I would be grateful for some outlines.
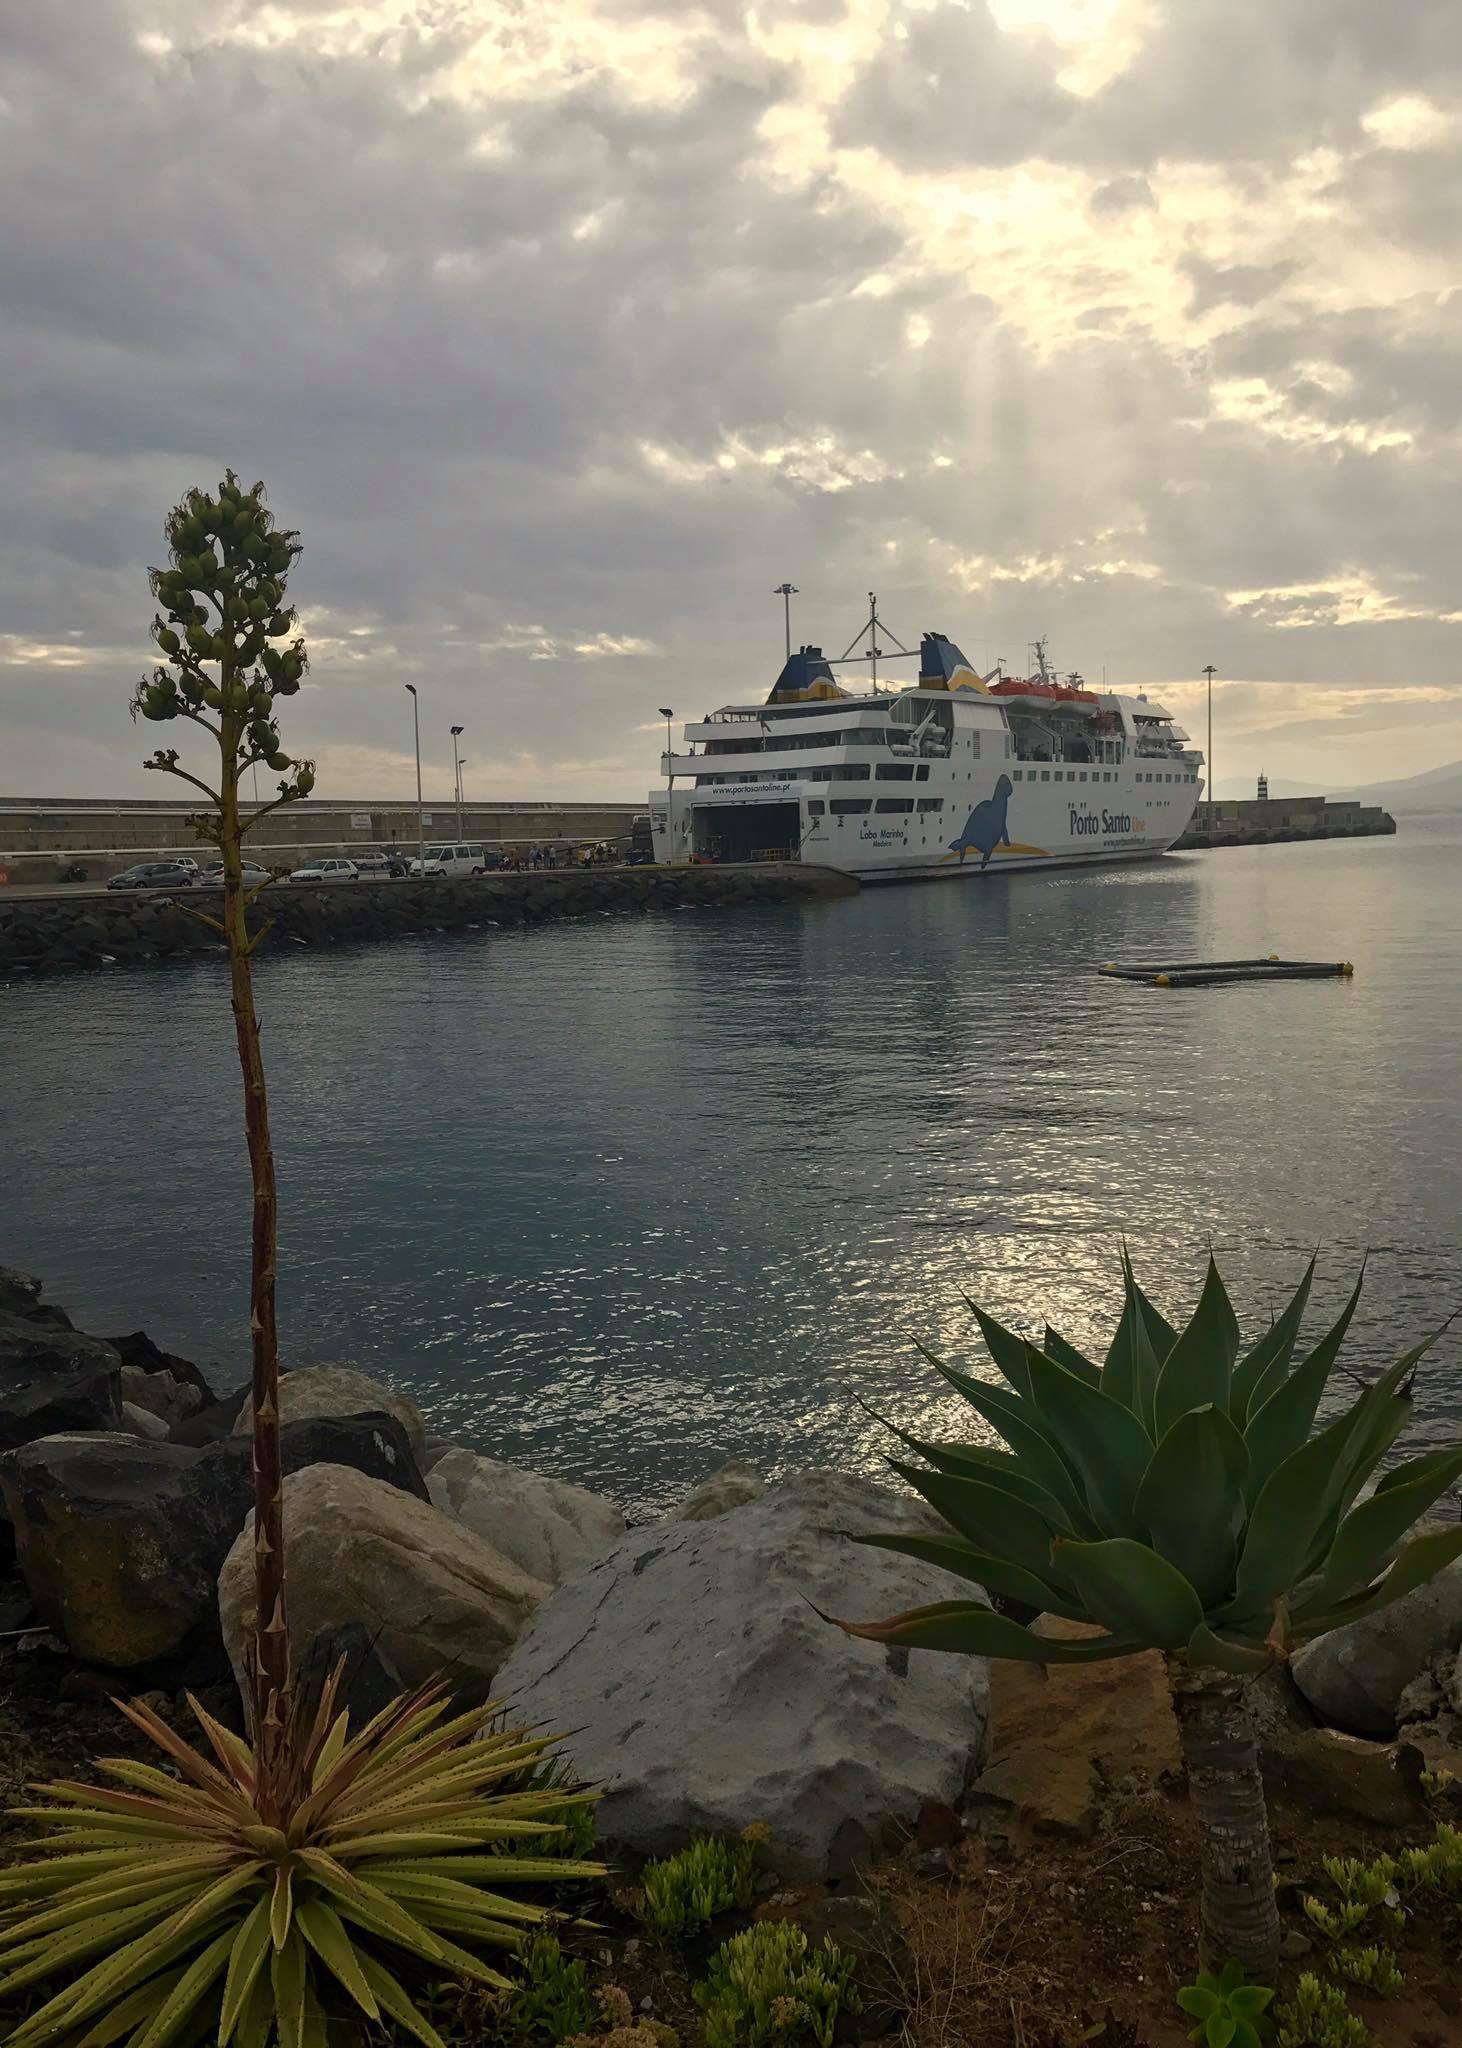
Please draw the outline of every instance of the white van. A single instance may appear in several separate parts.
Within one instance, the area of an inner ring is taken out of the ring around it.
[[[482,845],[452,844],[429,845],[424,848],[425,860],[424,869],[421,858],[410,861],[409,872],[412,876],[441,876],[454,877],[483,875],[487,865]]]

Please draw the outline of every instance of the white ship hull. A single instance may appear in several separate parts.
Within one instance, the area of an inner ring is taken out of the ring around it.
[[[655,856],[661,862],[796,860],[837,869],[864,882],[984,878],[1016,870],[1149,858],[1166,852],[1189,826],[1203,787],[1201,762],[1167,712],[1145,698],[1015,683],[990,691],[947,640],[926,635],[920,679],[910,690],[857,698],[835,687],[815,648],[790,659],[781,684],[764,706],[730,706],[686,727],[689,752],[664,756],[668,784],[648,797]]]

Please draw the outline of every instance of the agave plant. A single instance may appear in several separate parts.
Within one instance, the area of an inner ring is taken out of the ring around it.
[[[326,2048],[326,2007],[347,2000],[371,2021],[393,2022],[431,2048],[444,2046],[396,1974],[401,1967],[508,1988],[478,1949],[513,1950],[548,1909],[504,1893],[502,1886],[602,1875],[602,1865],[510,1851],[560,1834],[563,1807],[595,1797],[553,1785],[521,1790],[522,1773],[542,1760],[552,1740],[487,1726],[490,1708],[448,1716],[448,1691],[438,1683],[395,1701],[353,1737],[336,1705],[337,1671],[310,1715],[291,1701],[279,1751],[287,1771],[268,1788],[281,1799],[278,1826],[261,1815],[259,1754],[190,1700],[215,1763],[139,1702],[120,1708],[175,1768],[121,1759],[99,1765],[123,1789],[65,1781],[44,1786],[46,1804],[16,1811],[49,1829],[24,1861],[0,1873],[0,1999],[63,1977],[61,1988],[8,2035],[8,2048],[66,2042],[78,2048],[160,2048],[178,2038],[251,2048]]]
[[[1112,1343],[1100,1367],[1050,1327],[1037,1347],[970,1303],[1005,1386],[972,1377],[924,1353],[1004,1444],[931,1442],[896,1432],[926,1463],[893,1465],[951,1527],[949,1535],[877,1535],[862,1540],[933,1563],[1008,1600],[1099,1632],[1079,1637],[1047,1635],[972,1599],[950,1600],[868,1624],[840,1623],[849,1633],[887,1644],[1053,1663],[1091,1662],[1162,1649],[1202,1836],[1205,1956],[1236,1961],[1262,1981],[1277,1964],[1278,1928],[1263,1790],[1241,1682],[1308,1639],[1387,1607],[1462,1554],[1462,1526],[1411,1534],[1417,1521],[1462,1474],[1462,1448],[1434,1449],[1391,1468],[1364,1502],[1361,1493],[1413,1413],[1416,1367],[1436,1336],[1407,1353],[1333,1420],[1315,1430],[1317,1414],[1360,1295],[1360,1279],[1335,1325],[1295,1364],[1295,1352],[1315,1267],[1313,1259],[1290,1303],[1260,1340],[1241,1355],[1238,1322],[1213,1260],[1194,1316],[1177,1331],[1138,1287],[1124,1249],[1125,1305]]]

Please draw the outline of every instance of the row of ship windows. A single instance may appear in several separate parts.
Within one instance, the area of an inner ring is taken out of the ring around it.
[[[881,814],[910,814],[917,808],[913,798],[881,798],[875,801],[868,798],[855,799],[831,799],[830,808],[832,816],[866,815],[871,811]],[[921,814],[943,811],[944,798],[918,798],[917,811]],[[827,807],[821,799],[809,799],[807,806],[809,816],[823,816]]]
[[[804,770],[795,779],[805,782],[866,781],[871,778],[887,782],[928,781],[930,770],[928,765],[880,764],[871,769],[868,764],[843,764],[838,767]],[[755,783],[761,780],[781,780],[774,772],[763,775],[697,776],[696,787],[727,783]]]
[[[1052,781],[1109,782],[1121,779],[1115,770],[1034,769],[1022,770],[1016,767],[1013,771],[1013,780]],[[1191,783],[1196,780],[1196,772],[1173,772],[1139,771],[1135,777],[1136,782]]]

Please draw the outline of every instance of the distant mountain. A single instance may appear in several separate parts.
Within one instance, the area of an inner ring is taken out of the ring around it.
[[[1362,803],[1379,805],[1395,813],[1462,809],[1462,760],[1420,772],[1416,775],[1363,786],[1330,784],[1318,778],[1304,783],[1281,778],[1270,778],[1270,792],[1273,797],[1320,793],[1332,798],[1359,799]],[[1220,798],[1235,796],[1253,797],[1254,789],[1252,782],[1240,789],[1220,784]]]
[[[1390,810],[1413,812],[1462,808],[1462,761],[1454,761],[1413,776],[1354,788],[1338,789],[1331,793],[1338,796],[1357,797],[1364,803],[1381,805]]]

